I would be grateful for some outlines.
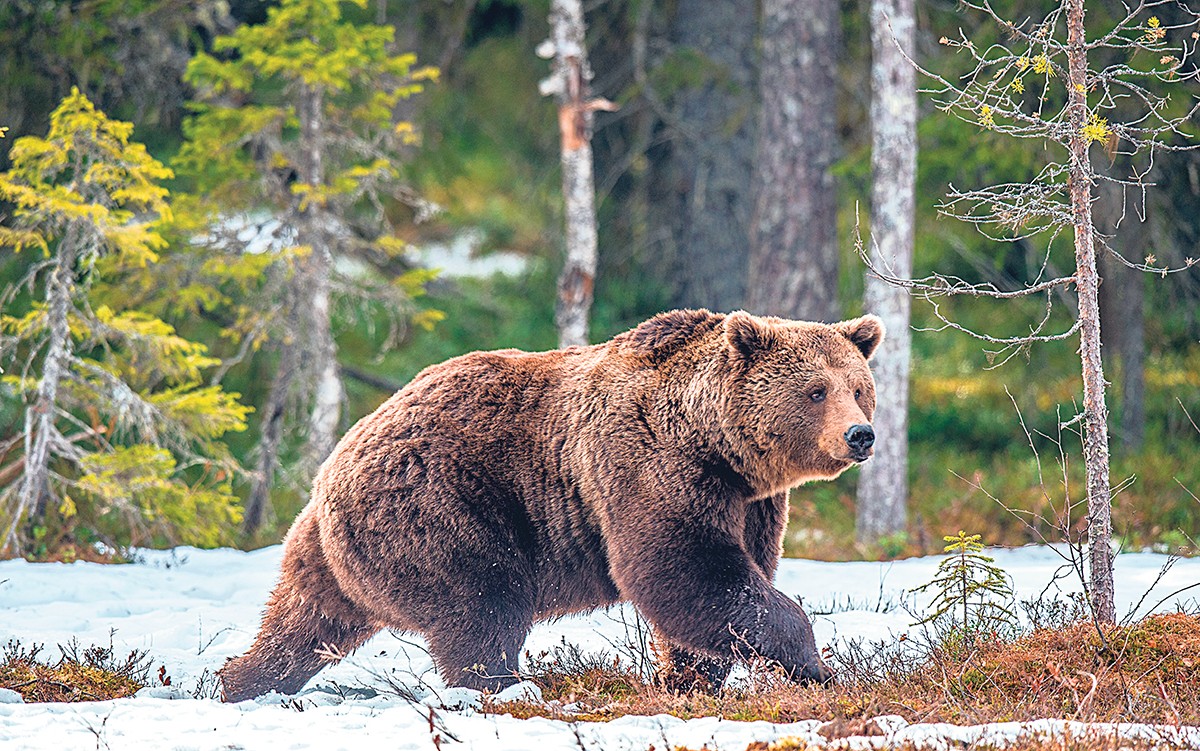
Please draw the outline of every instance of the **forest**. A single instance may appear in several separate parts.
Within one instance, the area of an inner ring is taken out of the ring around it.
[[[177,748],[548,749],[984,749],[1090,751],[1200,748],[1200,26],[1200,9],[1189,0],[285,0],[0,0],[0,748]]]
[[[1085,471],[1080,352],[1088,337],[1073,240],[1064,114],[1079,104],[1094,226],[1108,436],[1113,536],[1123,550],[1193,551],[1200,525],[1200,269],[1200,154],[1196,147],[1196,17],[1185,3],[1089,4],[1086,20],[1093,69],[1137,76],[1136,96],[1112,91],[1103,75],[1089,92],[1070,77],[1064,43],[1022,35],[1056,14],[1055,3],[917,1],[881,18],[866,0],[742,4],[704,0],[597,0],[583,4],[582,66],[546,0],[108,0],[0,5],[0,368],[0,531],[5,554],[37,560],[120,559],[133,548],[275,544],[304,504],[312,474],[345,430],[430,364],[477,349],[558,347],[568,301],[588,299],[578,336],[598,343],[666,309],[694,307],[833,322],[867,312],[903,314],[879,400],[898,405],[888,425],[903,451],[869,488],[867,468],[793,491],[786,554],[827,560],[880,559],[941,551],[944,535],[966,530],[1001,545],[1086,539],[1090,475]],[[911,97],[892,110],[872,99],[884,56]],[[587,147],[585,203],[563,188],[582,163],[565,148]],[[908,246],[908,267],[871,252]]]

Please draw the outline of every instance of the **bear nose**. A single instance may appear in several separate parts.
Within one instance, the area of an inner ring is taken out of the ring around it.
[[[857,424],[851,426],[846,432],[844,437],[848,445],[856,454],[863,454],[873,446],[875,439],[874,431],[870,425]]]

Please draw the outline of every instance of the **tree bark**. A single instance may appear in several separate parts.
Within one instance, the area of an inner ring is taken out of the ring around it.
[[[753,207],[751,193],[757,112],[756,98],[758,20],[753,5],[706,0],[679,0],[669,35],[678,50],[688,50],[706,59],[706,81],[679,94],[673,108],[673,137],[667,177],[672,196],[661,209],[666,213],[660,219],[672,228],[673,283],[679,285],[672,296],[675,306],[732,310],[745,304],[749,231]]]
[[[1094,173],[1089,158],[1089,141],[1082,131],[1090,115],[1086,97],[1089,86],[1084,18],[1084,0],[1066,0],[1068,43],[1068,119],[1070,130],[1070,196],[1072,208],[1081,340],[1080,347],[1084,393],[1084,456],[1087,495],[1091,601],[1096,621],[1105,624],[1115,623],[1113,561],[1110,546],[1112,530],[1109,466],[1108,418],[1101,347],[1097,268],[1091,208],[1093,195]]]
[[[69,317],[75,286],[74,268],[78,231],[71,227],[59,244],[47,286],[46,299],[47,330],[49,334],[42,375],[33,404],[26,408],[24,419],[24,471],[15,509],[4,539],[3,549],[10,549],[17,554],[21,553],[21,536],[17,531],[23,518],[27,516],[34,522],[44,517],[49,484],[49,465],[53,449],[59,386],[69,367],[73,348],[69,324]]]
[[[913,264],[916,158],[917,154],[916,127],[917,104],[915,71],[899,50],[914,54],[915,28],[913,0],[874,0],[871,5],[872,57],[872,96],[870,114],[872,130],[871,265],[901,278],[911,278]],[[865,282],[865,309],[882,317],[887,333],[871,363],[876,384],[877,406],[873,421],[876,436],[875,457],[863,466],[858,483],[856,532],[859,541],[869,543],[906,529],[908,447],[907,426],[911,348],[911,299],[905,288],[891,285],[868,272]]]
[[[545,88],[557,94],[561,149],[562,184],[565,204],[566,259],[558,280],[556,319],[561,347],[588,344],[588,321],[592,300],[597,258],[597,238],[592,149],[590,143],[592,123],[592,104],[589,100],[589,83],[592,75],[588,62],[585,41],[585,24],[581,0],[552,0],[549,19],[554,52],[553,72]]]
[[[755,179],[756,203],[751,228],[747,299],[747,308],[755,313],[796,319],[833,322],[838,318],[837,194],[832,168],[838,154],[837,107],[837,65],[840,42],[840,8],[836,0],[764,0],[762,14],[762,54],[760,71],[761,115]]]
[[[301,208],[298,225],[300,242],[312,249],[293,281],[300,285],[296,299],[305,301],[297,316],[301,322],[297,332],[307,344],[307,362],[301,361],[301,367],[312,401],[304,453],[306,475],[312,476],[336,445],[344,393],[337,357],[337,349],[332,330],[331,282],[332,266],[331,239],[319,205],[314,200]],[[324,187],[323,149],[324,93],[319,87],[304,87],[300,100],[300,123],[305,161],[301,168],[301,180],[314,189]]]

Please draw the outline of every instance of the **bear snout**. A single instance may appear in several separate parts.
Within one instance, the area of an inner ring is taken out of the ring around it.
[[[805,666],[798,678],[801,682],[812,683],[819,685],[828,686],[832,685],[836,683],[836,673],[819,659]]]
[[[852,425],[844,434],[844,438],[851,451],[852,456],[855,461],[862,461],[868,458],[875,441],[875,436],[872,426],[864,424]]]

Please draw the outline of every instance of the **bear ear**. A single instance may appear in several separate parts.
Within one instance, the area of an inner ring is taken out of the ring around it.
[[[755,355],[771,348],[775,340],[774,334],[769,327],[752,315],[742,311],[735,311],[727,316],[725,320],[725,332],[727,340],[732,350],[747,359],[752,359]]]
[[[862,317],[834,324],[834,329],[851,341],[859,350],[865,358],[869,359],[876,350],[884,336],[884,327],[881,319],[874,315],[864,315]]]

